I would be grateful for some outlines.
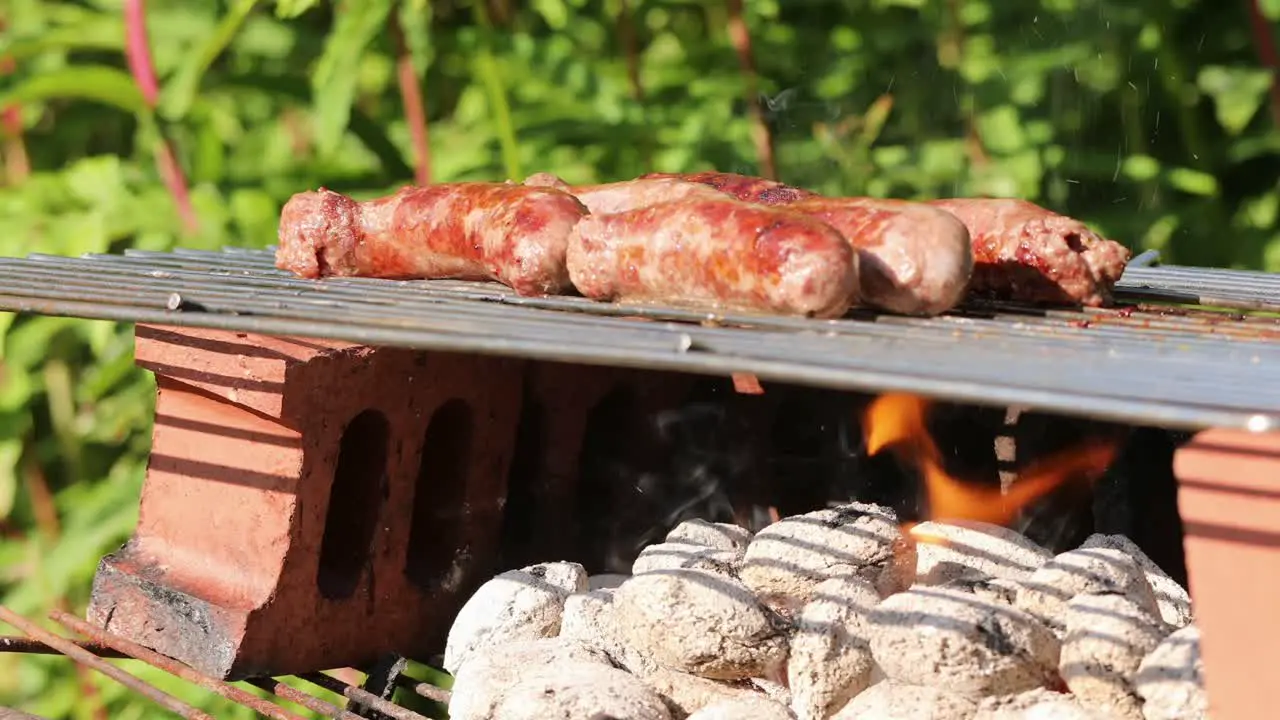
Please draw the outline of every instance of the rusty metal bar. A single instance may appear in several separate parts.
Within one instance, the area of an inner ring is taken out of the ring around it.
[[[211,716],[150,685],[138,678],[109,663],[71,641],[43,629],[4,606],[0,605],[0,619],[32,638],[55,649],[75,661],[107,676],[143,695],[168,710],[182,717],[197,720],[214,720]]]
[[[396,684],[413,692],[421,697],[447,705],[451,698],[451,692],[425,682],[418,681],[410,677],[402,675],[396,679]]]
[[[403,673],[408,664],[408,659],[394,652],[386,654],[368,669],[363,680],[358,683],[350,683],[385,700],[393,700],[396,687],[394,680]],[[356,700],[348,699],[346,709],[359,714],[373,713],[373,720],[386,720],[386,716],[375,712]]]
[[[299,678],[364,705],[396,720],[428,720],[425,716],[394,704],[362,689],[353,686],[324,673],[317,672],[313,673],[299,674]]]
[[[26,637],[14,636],[0,636],[0,654],[7,653],[50,655],[64,655],[61,652],[40,642]],[[101,658],[111,658],[116,659],[129,657],[128,656],[102,644],[91,642],[67,640],[74,643],[79,647]]]
[[[251,709],[260,714],[276,720],[303,720],[300,716],[290,713],[269,701],[255,696],[237,687],[204,675],[185,665],[128,640],[113,635],[61,610],[52,610],[48,616],[54,621],[100,644],[107,646],[128,657],[139,660],[180,678],[204,688]]]
[[[312,711],[336,720],[367,720],[367,719],[318,698],[314,697],[271,678],[252,678],[244,681],[263,690],[307,708]]]

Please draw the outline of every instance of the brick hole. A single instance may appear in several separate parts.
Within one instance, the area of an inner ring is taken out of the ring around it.
[[[425,434],[419,471],[414,491],[412,518],[404,568],[405,575],[413,584],[428,592],[435,591],[448,584],[455,570],[453,566],[455,553],[459,551],[473,435],[473,414],[469,404],[459,399],[452,399],[440,406],[433,414]]]
[[[320,552],[317,585],[322,596],[330,600],[341,600],[352,596],[368,561],[384,488],[388,482],[386,476],[390,427],[386,417],[378,410],[368,409],[355,416],[348,424],[343,434],[331,488]]]
[[[636,452],[641,429],[638,424],[636,395],[631,387],[615,387],[597,403],[588,414],[579,457],[579,481],[576,516],[579,520],[577,547],[583,555],[579,559],[590,572],[613,571],[625,564],[622,559],[610,557],[616,552],[617,513],[627,509],[615,507],[615,494],[626,488],[635,488],[643,482]]]
[[[537,561],[530,551],[537,546],[534,530],[538,509],[540,505],[536,484],[539,480],[539,474],[546,462],[547,420],[545,406],[527,394],[521,410],[508,478],[507,496],[501,532],[502,563],[506,566],[523,566]]]

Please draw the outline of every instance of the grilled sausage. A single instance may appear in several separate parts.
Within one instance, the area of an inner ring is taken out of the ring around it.
[[[897,313],[912,315],[935,315],[953,308],[963,297],[973,269],[973,258],[968,230],[958,219],[944,211],[908,201],[870,198],[834,198],[816,197],[791,203],[786,209],[819,218],[843,234],[859,254],[860,290],[863,304]]]
[[[726,199],[730,196],[705,184],[685,181],[672,178],[641,179],[592,185],[570,186],[558,177],[549,173],[538,173],[526,179],[524,184],[537,187],[554,187],[573,194],[593,214],[609,214],[622,212],[660,203],[689,199]]]
[[[570,186],[562,179],[552,173],[540,172],[527,177],[523,183],[524,185],[532,187],[548,187],[567,191]]]
[[[770,208],[729,199],[675,201],[608,215],[590,215],[581,221],[570,236],[567,260],[571,281],[584,296],[595,299],[658,303],[717,310],[741,310],[824,317],[839,317],[857,300],[857,256],[848,242],[835,230],[817,219],[778,208]]]
[[[501,281],[523,295],[554,294],[566,290],[570,284],[565,263],[566,242],[571,229],[588,210],[571,195],[556,189],[507,184],[474,182],[405,188],[390,196],[363,202],[324,189],[297,194],[286,203],[281,216],[276,266],[303,277],[356,276],[401,279],[446,278]]]
[[[1053,212],[1030,202],[1014,199],[938,199],[929,204],[953,214],[967,226],[971,236],[975,265],[970,287],[972,293],[1000,299],[1042,303],[1099,306],[1110,304],[1113,286],[1120,278],[1132,253],[1123,245],[1103,238],[1079,221]]]
[[[767,205],[785,205],[803,199],[820,196],[810,191],[786,185],[779,182],[740,174],[706,171],[695,173],[651,173],[643,175],[639,179],[673,179],[704,184],[744,201]]]

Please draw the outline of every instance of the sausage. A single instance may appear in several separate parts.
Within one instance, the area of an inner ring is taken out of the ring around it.
[[[816,197],[789,204],[786,209],[811,215],[822,220],[843,234],[859,254],[860,290],[863,304],[905,315],[936,315],[955,307],[964,296],[974,265],[968,230],[957,218],[946,212],[922,204],[900,200],[868,198],[834,198]]]
[[[532,187],[547,187],[567,191],[570,186],[565,181],[554,174],[545,172],[539,172],[527,177],[523,183],[524,185]]]
[[[610,214],[628,211],[652,205],[682,200],[719,200],[732,199],[728,195],[704,184],[671,179],[638,179],[629,181],[585,186],[574,186],[568,190],[594,214]]]
[[[524,184],[537,187],[554,187],[573,194],[593,214],[611,214],[640,208],[645,206],[686,199],[726,199],[731,196],[705,184],[670,178],[641,179],[593,185],[571,186],[556,176],[549,173],[538,173],[526,179]]]
[[[507,184],[471,182],[404,188],[392,195],[362,203],[326,189],[294,195],[282,209],[275,266],[303,277],[356,276],[398,279],[440,279],[499,280],[523,295],[560,294],[571,286],[564,260],[569,232],[588,211],[575,197],[556,189]]]
[[[674,179],[705,184],[743,201],[767,205],[786,205],[806,198],[821,197],[816,193],[774,181],[740,174],[706,171],[695,173],[651,173],[640,176],[640,179]]]
[[[814,218],[778,208],[770,208],[730,199],[695,199],[670,202],[608,215],[590,215],[582,220],[570,235],[567,262],[572,282],[583,295],[592,299],[658,303],[715,310],[755,311],[826,318],[840,316],[858,299],[857,256],[850,245],[836,230]]]
[[[1058,214],[1030,202],[1016,199],[967,198],[934,200],[930,204],[953,214],[967,226],[971,236],[975,265],[970,287],[971,293],[999,299],[1037,303],[1103,306],[1111,303],[1114,285],[1120,278],[1132,254],[1125,246],[1100,236],[1078,220]]]

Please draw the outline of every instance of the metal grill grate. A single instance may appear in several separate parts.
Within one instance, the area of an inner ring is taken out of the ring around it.
[[[269,698],[291,702],[319,715],[340,720],[430,720],[425,716],[396,704],[366,689],[353,686],[328,673],[314,672],[296,676],[308,684],[346,698],[344,708],[270,677],[248,679],[242,683],[263,691],[267,697],[251,694],[237,684],[224,682],[204,675],[181,663],[103,630],[60,610],[51,611],[49,618],[90,640],[76,641],[45,629],[0,605],[0,620],[19,629],[28,637],[0,637],[0,652],[13,652],[63,655],[84,666],[111,678],[180,717],[198,720],[212,720],[211,716],[150,684],[107,660],[108,658],[137,660],[217,694],[252,710],[260,716],[280,720],[303,720]],[[399,673],[400,663],[395,672],[377,675],[376,680],[387,680],[387,688],[400,687],[430,700],[447,704],[449,692]],[[0,717],[4,717],[4,708],[0,706]]]
[[[0,260],[0,310],[218,328],[275,335],[297,335],[379,345],[511,355],[539,359],[714,374],[753,373],[763,379],[866,391],[901,391],[978,404],[1027,406],[1065,414],[1176,427],[1232,426],[1261,430],[1280,428],[1280,317],[1208,311],[1192,304],[1280,312],[1280,275],[1177,267],[1130,267],[1117,293],[1127,307],[1079,310],[1040,310],[1004,304],[972,304],[940,318],[924,319],[856,312],[844,320],[824,321],[736,314],[713,315],[663,307],[622,306],[572,297],[524,298],[497,284],[450,281],[395,282],[369,279],[302,280],[274,268],[271,249],[219,251],[134,252],[73,258],[41,255]]]

